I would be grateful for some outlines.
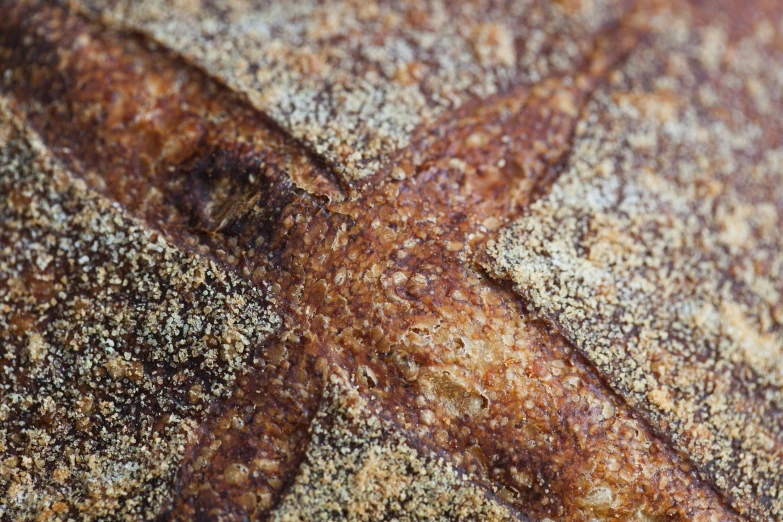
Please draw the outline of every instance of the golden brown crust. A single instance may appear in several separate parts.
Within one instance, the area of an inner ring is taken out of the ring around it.
[[[603,382],[589,362],[547,323],[526,312],[518,296],[485,277],[472,260],[484,241],[546,193],[569,160],[574,129],[615,68],[646,33],[647,20],[660,8],[652,3],[618,19],[616,26],[597,39],[579,32],[578,60],[563,62],[563,73],[541,81],[520,81],[501,94],[465,102],[408,135],[405,148],[385,151],[387,164],[369,183],[340,186],[321,162],[231,91],[137,35],[119,32],[44,2],[17,3],[0,22],[0,56],[8,65],[2,86],[56,157],[96,191],[113,199],[184,252],[196,251],[254,287],[270,286],[270,302],[283,321],[277,334],[253,348],[252,364],[235,380],[232,397],[216,401],[179,463],[179,481],[170,488],[165,518],[209,520],[296,516],[297,499],[308,498],[310,513],[331,514],[333,496],[348,498],[361,476],[372,494],[345,503],[358,520],[368,520],[402,502],[403,488],[378,488],[371,477],[386,476],[390,484],[411,484],[413,508],[460,476],[467,478],[432,518],[459,519],[455,509],[485,502],[496,513],[537,520],[633,519],[741,520],[731,508]],[[351,444],[387,456],[376,464],[350,452],[327,487],[307,475],[325,476],[320,463],[350,438]],[[429,483],[398,463],[402,455],[420,463],[433,474]],[[348,417],[329,404],[373,404]],[[549,25],[542,27],[543,47],[558,48]],[[344,377],[342,386],[326,385],[336,373]],[[557,9],[578,9],[577,3],[562,1]],[[334,149],[326,158],[336,164],[342,152]],[[187,56],[209,70],[215,64]],[[332,437],[349,425],[350,437]],[[384,426],[381,438],[372,428],[378,421]],[[341,429],[326,435],[324,425]]]
[[[83,518],[150,519],[169,506],[178,466],[188,445],[192,445],[209,403],[228,394],[235,377],[247,363],[248,352],[280,325],[260,287],[252,288],[209,261],[183,253],[127,216],[109,202],[86,191],[83,185],[53,164],[39,142],[21,126],[3,101],[0,111],[0,244],[4,248],[0,269],[0,341],[3,345],[0,415],[0,516],[9,520]]]
[[[73,3],[105,21],[144,32],[245,95],[256,108],[265,112],[285,129],[331,163],[347,182],[366,180],[388,165],[394,153],[408,146],[415,130],[433,123],[444,111],[457,109],[473,97],[488,97],[518,85],[529,85],[579,69],[595,35],[615,24],[631,2],[624,0],[595,0],[588,3],[534,1],[408,2],[345,1],[337,2],[256,3],[246,0],[215,2],[149,0],[143,1],[85,0]]]
[[[443,457],[423,451],[391,422],[379,415],[372,404],[351,385],[349,377],[336,367],[324,391],[322,404],[310,428],[312,438],[296,479],[269,520],[279,522],[344,520],[349,522],[390,519],[403,521],[422,520],[453,520],[499,522],[526,519],[470,480]]]
[[[779,111],[783,106],[783,43],[778,26],[782,20],[778,6],[728,19],[711,16],[714,6],[679,10],[653,22],[651,38],[632,52],[626,64],[613,74],[612,83],[595,91],[578,127],[569,164],[548,197],[532,206],[530,213],[499,233],[486,266],[498,276],[511,279],[518,290],[572,339],[618,392],[695,465],[701,475],[729,499],[737,510],[756,520],[783,518],[783,264],[783,203]]]

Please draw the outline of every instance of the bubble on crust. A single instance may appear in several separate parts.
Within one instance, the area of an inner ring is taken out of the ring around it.
[[[255,345],[265,339],[278,327],[279,319],[270,309],[263,289],[249,287],[213,263],[181,251],[90,191],[53,162],[38,139],[23,128],[0,98],[0,216],[0,343],[4,349],[0,384],[0,518],[20,520],[66,520],[78,513],[80,520],[153,520],[170,504],[179,464],[211,402],[229,393],[235,377],[246,366],[247,350],[234,349],[228,357],[220,358],[221,344]]]

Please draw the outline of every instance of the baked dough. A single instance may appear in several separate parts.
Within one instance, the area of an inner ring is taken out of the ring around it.
[[[313,2],[106,0],[0,1],[0,494],[0,520],[783,520],[781,386],[783,330],[783,182],[778,111],[783,105],[783,12],[776,1],[627,1]]]

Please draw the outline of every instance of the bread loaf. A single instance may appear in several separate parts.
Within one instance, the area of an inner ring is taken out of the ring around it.
[[[0,520],[266,520],[281,521],[472,520],[783,520],[783,124],[783,10],[776,0],[532,0],[441,2],[198,0],[0,0],[0,490]]]

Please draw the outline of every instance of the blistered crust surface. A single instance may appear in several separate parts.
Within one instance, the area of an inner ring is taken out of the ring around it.
[[[310,426],[312,437],[295,482],[269,520],[275,522],[319,521],[342,520],[353,522],[393,519],[403,522],[423,520],[453,520],[494,522],[524,520],[503,503],[487,495],[487,490],[470,482],[469,477],[456,470],[452,463],[435,454],[417,449],[397,427],[379,416],[374,407],[350,383],[350,378],[338,369],[331,376],[324,392],[322,405]]]
[[[34,136],[20,127],[4,102],[0,107],[0,259],[0,343],[3,347],[0,369],[0,518],[11,520],[64,520],[77,514],[79,519],[145,520],[153,518],[173,500],[179,466],[211,401],[229,394],[237,374],[245,366],[248,352],[273,332],[280,321],[268,305],[263,290],[249,287],[211,262],[184,253],[121,212],[119,208],[87,191],[82,184],[55,165]]]
[[[433,121],[446,110],[457,108],[470,98],[486,97],[520,84],[533,84],[546,78],[573,71],[580,65],[595,35],[615,23],[628,2],[620,0],[600,0],[592,2],[501,1],[442,2],[309,1],[288,3],[235,0],[229,2],[145,0],[141,1],[83,0],[79,2],[89,12],[126,27],[145,32],[249,97],[250,101],[333,165],[348,182],[365,179],[376,173],[396,151],[408,146],[414,129]]]
[[[778,115],[783,103],[783,29],[777,7],[759,3],[757,12],[726,2],[704,9],[683,9],[652,21],[650,39],[631,53],[626,64],[612,75],[610,84],[597,90],[578,123],[570,161],[548,197],[533,205],[528,214],[501,231],[489,247],[488,269],[498,277],[510,279],[533,308],[554,321],[598,369],[607,381],[684,455],[695,463],[699,471],[737,510],[757,520],[783,518],[783,242],[783,153]]]

